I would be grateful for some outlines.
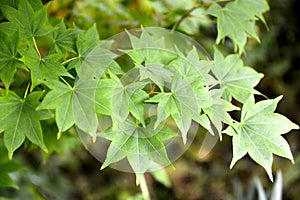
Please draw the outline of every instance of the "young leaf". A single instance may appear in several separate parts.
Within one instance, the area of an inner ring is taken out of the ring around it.
[[[138,118],[137,119],[141,120],[140,123],[144,124],[144,115],[143,110],[139,109],[139,108],[134,106],[134,104],[141,101],[141,97],[146,98],[147,98],[145,94],[143,93],[141,89],[146,85],[146,82],[133,82],[128,84],[124,84],[119,80],[117,76],[111,74],[112,79],[116,82],[116,86],[117,87],[113,88],[111,101],[112,103],[112,119],[114,123],[118,123],[124,121],[127,117],[129,113],[130,110],[134,116]],[[135,95],[133,94],[138,92],[139,90],[139,93]]]
[[[230,55],[225,58],[217,48],[215,48],[214,59],[215,63],[212,67],[212,71],[215,76],[219,82],[221,87],[225,89],[226,100],[230,101],[232,97],[241,102],[244,103],[253,92],[253,88],[258,84],[260,80],[263,76],[262,74],[258,73],[253,69],[249,67],[245,67],[240,57],[236,54]]]
[[[23,143],[26,137],[33,143],[37,144],[39,146],[45,151],[48,151],[44,143],[43,139],[41,126],[39,121],[47,119],[51,117],[50,113],[43,111],[36,111],[35,109],[39,103],[39,100],[43,92],[34,92],[29,94],[25,99],[21,99],[20,97],[15,94],[11,92],[6,96],[0,98],[0,132],[4,131],[4,144],[8,150],[9,158],[11,159],[15,150]]]
[[[263,20],[262,13],[265,12],[268,8],[266,0],[252,1],[247,1],[239,0],[237,1],[229,2],[223,7],[216,3],[212,3],[212,5],[208,8],[207,13],[217,18],[217,24],[218,34],[216,42],[218,43],[227,36],[228,37],[233,40],[234,44],[238,46],[240,54],[244,52],[244,47],[246,43],[247,39],[247,34],[259,41],[259,38],[255,31],[254,26],[255,26],[256,16]]]
[[[97,87],[97,80],[93,80],[77,79],[74,86],[72,88],[60,82],[55,82],[51,87],[52,90],[48,93],[42,102],[38,107],[38,109],[56,109],[55,117],[57,125],[59,129],[59,134],[64,131],[70,128],[74,123],[81,129],[91,135],[95,135],[98,125],[98,121],[94,106],[95,102],[95,91]]]
[[[208,116],[210,120],[210,121],[214,126],[218,134],[219,134],[220,140],[222,140],[222,135],[221,133],[223,126],[224,123],[228,124],[232,124],[232,120],[228,112],[228,111],[232,111],[227,107],[229,106],[226,106],[228,102],[222,99],[222,96],[224,92],[222,89],[215,89],[210,91],[212,99],[214,100],[212,105],[208,107],[204,108],[202,108],[205,115],[203,116]],[[213,129],[207,125],[203,127],[206,128],[213,136],[214,134]],[[204,124],[199,123],[202,125]]]
[[[107,139],[111,141],[107,154],[105,161],[100,169],[102,169],[113,163],[117,162],[126,157],[130,164],[136,174],[141,174],[145,172],[149,169],[151,161],[166,166],[172,165],[169,160],[167,154],[163,141],[176,136],[176,134],[167,128],[161,126],[154,130],[154,121],[152,118],[151,121],[146,127],[140,127],[130,120],[126,120],[126,121],[118,126],[116,130],[110,130],[103,132],[99,133],[99,136]]]
[[[161,93],[156,95],[145,102],[158,102],[157,113],[157,120],[154,127],[156,127],[164,120],[169,116],[172,116],[176,123],[182,134],[183,142],[186,143],[187,137],[187,133],[191,125],[192,119],[198,119],[200,112],[198,105],[197,96],[195,92],[187,80],[175,76],[171,84],[171,93]]]
[[[232,136],[233,150],[233,156],[230,168],[240,159],[248,153],[252,159],[265,168],[271,180],[273,181],[272,171],[271,167],[273,159],[272,154],[275,154],[289,159],[293,162],[293,157],[288,143],[281,135],[288,132],[293,129],[299,129],[299,126],[293,123],[283,115],[274,112],[275,109],[282,96],[269,100],[265,100],[255,103],[253,95],[245,102],[242,110],[240,122],[228,127],[225,132]]]

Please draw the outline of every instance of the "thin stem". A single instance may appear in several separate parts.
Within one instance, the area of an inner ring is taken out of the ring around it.
[[[39,50],[34,36],[32,37],[35,49],[37,52],[39,57],[41,58],[41,55]]]
[[[26,88],[25,93],[23,99],[25,99],[27,97],[30,85],[30,82],[29,82]]]
[[[72,90],[73,90],[73,87],[61,76],[59,76],[60,79]]]
[[[155,93],[155,91],[156,85],[154,84],[153,86],[152,84],[150,85],[151,89],[148,93],[150,95]]]
[[[195,5],[183,15],[180,19],[176,21],[172,28],[171,32],[173,33],[175,30],[183,20],[190,16],[191,13],[196,9],[202,6],[197,4]]]
[[[172,34],[175,30],[183,20],[190,16],[191,13],[196,9],[201,7],[206,8],[207,8],[213,4],[211,3],[204,3],[198,4],[197,0],[194,0],[194,4],[192,8],[185,13],[180,19],[175,22],[172,28],[171,32]],[[216,0],[213,2],[228,2],[233,0]]]
[[[62,65],[66,64],[74,60],[78,59],[78,57],[74,57],[72,58],[71,58],[63,62],[62,61]]]
[[[151,200],[149,191],[146,180],[145,179],[144,174],[140,176],[140,186],[144,200]]]

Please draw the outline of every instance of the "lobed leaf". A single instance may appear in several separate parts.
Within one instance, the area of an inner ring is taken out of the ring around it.
[[[214,59],[214,64],[212,68],[212,71],[219,83],[221,88],[225,89],[225,99],[230,101],[232,97],[239,101],[239,102],[244,103],[253,92],[254,94],[254,88],[259,82],[263,75],[257,72],[253,69],[249,67],[244,67],[243,62],[239,56],[235,54],[230,55],[225,58],[217,48],[215,48]]]
[[[294,162],[292,154],[288,143],[281,135],[288,132],[293,129],[299,129],[299,126],[290,121],[289,119],[282,115],[274,112],[275,108],[282,97],[281,96],[274,99],[261,101],[257,103],[254,102],[254,97],[250,96],[243,106],[240,122],[228,127],[225,132],[232,136],[233,150],[233,158],[230,167],[232,168],[236,162],[248,153],[252,159],[265,168],[271,180],[273,181],[272,170],[271,168],[273,159],[272,153],[289,159]]]
[[[217,18],[217,23],[218,35],[215,43],[220,43],[220,41],[226,37],[229,37],[239,49],[240,54],[244,52],[244,47],[246,43],[248,34],[249,35],[254,38],[258,41],[260,41],[258,36],[255,30],[255,22],[257,17],[264,21],[262,14],[268,10],[268,3],[264,0],[253,1],[247,0],[238,0],[227,3],[223,8],[217,3],[213,2],[211,6],[208,8],[207,13]]]
[[[0,110],[1,108],[0,117],[0,131],[3,132],[4,130],[4,143],[8,151],[9,157],[12,158],[14,152],[17,148],[21,146],[24,141],[26,137],[33,143],[38,145],[45,151],[47,152],[47,149],[44,143],[43,138],[41,126],[39,121],[47,119],[51,117],[50,113],[43,111],[36,111],[35,109],[39,103],[39,100],[43,92],[33,92],[28,95],[25,99],[22,99],[14,93],[10,92],[7,96],[0,97]]]
[[[106,158],[101,168],[102,169],[113,163],[117,162],[126,157],[130,164],[136,174],[143,174],[149,169],[151,161],[162,165],[167,166],[171,165],[167,155],[163,141],[176,136],[176,134],[169,129],[165,127],[161,126],[156,129],[154,127],[154,121],[152,118],[150,123],[145,127],[141,127],[137,126],[132,120],[128,119],[123,123],[118,126],[116,130],[108,130],[104,132],[98,133],[98,136],[103,137],[111,141],[107,154]]]

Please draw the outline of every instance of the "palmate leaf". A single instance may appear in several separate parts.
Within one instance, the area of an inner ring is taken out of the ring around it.
[[[197,100],[199,108],[205,108],[210,106],[213,104],[212,100],[211,95],[208,90],[210,86],[216,82],[215,80],[209,73],[213,65],[213,62],[205,60],[200,60],[199,56],[195,47],[188,52],[186,56],[178,50],[178,57],[172,60],[168,65],[172,70],[179,74],[190,84],[193,89],[196,96],[197,96]]]
[[[163,141],[171,138],[178,135],[166,127],[159,126],[158,128],[154,129],[154,124],[155,120],[151,117],[151,122],[145,127],[141,127],[136,125],[132,120],[128,119],[121,124],[114,130],[110,129],[104,132],[98,133],[98,136],[103,137],[111,141],[105,160],[101,168],[102,169],[113,163],[117,162],[126,157],[135,173],[138,174],[142,174],[148,170],[152,161],[158,164],[165,166],[171,165],[169,160],[167,154]]]
[[[115,83],[116,83],[111,94],[112,112],[111,116],[114,123],[121,123],[126,119],[129,114],[129,111],[135,117],[144,125],[145,125],[144,119],[144,115],[143,100],[147,98],[148,98],[148,94],[146,93],[142,90],[147,83],[145,82],[134,82],[127,84],[122,83],[117,76],[111,74],[111,76]],[[137,104],[136,106],[134,105]]]
[[[286,133],[293,129],[299,129],[299,126],[291,122],[289,119],[282,115],[274,112],[275,109],[282,96],[269,100],[265,100],[255,103],[253,95],[251,95],[244,105],[243,105],[240,122],[228,127],[224,132],[232,136],[233,150],[233,156],[230,168],[240,159],[248,153],[252,159],[265,168],[271,180],[273,181],[272,170],[271,168],[273,160],[272,153],[289,159],[293,162],[293,157],[289,146],[286,140],[281,135]]]
[[[73,60],[69,63],[68,68],[69,69],[75,68],[77,72],[78,72],[80,68],[85,61],[89,60],[91,59],[87,57],[92,55],[89,53],[93,50],[100,44],[99,40],[99,36],[97,30],[96,25],[94,25],[86,31],[85,32],[83,31],[78,34],[77,37],[75,45],[75,55],[77,55],[71,59]],[[99,59],[94,63],[101,63],[101,59]],[[97,52],[98,56],[97,58],[102,54],[101,52]]]
[[[237,0],[237,3],[241,10],[244,10],[248,12],[250,16],[255,16],[257,17],[265,23],[265,20],[263,16],[263,13],[269,10],[269,6],[267,1],[265,0],[258,0],[254,1],[250,0]]]
[[[207,13],[217,18],[217,24],[218,34],[216,42],[218,43],[227,36],[234,42],[235,46],[238,45],[240,55],[244,51],[244,47],[246,43],[247,39],[247,34],[259,41],[258,36],[255,31],[255,22],[257,17],[263,20],[262,13],[268,10],[268,3],[264,0],[253,1],[247,0],[248,1],[240,0],[229,2],[223,7],[216,3],[212,3],[212,5],[208,8]]]
[[[248,99],[249,95],[254,92],[254,88],[259,82],[263,75],[257,72],[253,69],[249,67],[244,67],[243,62],[239,56],[235,54],[230,55],[225,58],[217,48],[215,48],[214,59],[214,63],[215,63],[212,67],[212,71],[215,76],[220,84],[221,88],[225,89],[225,99],[231,101],[232,97],[239,101],[243,103]]]
[[[95,101],[97,102],[95,105],[96,112],[101,114],[108,115],[112,115],[112,96],[114,89],[116,86],[118,82],[113,79],[100,79],[98,83],[98,86],[96,90]]]
[[[144,100],[150,97],[145,91],[140,89],[146,84],[144,83],[140,83],[131,85],[131,84],[125,86],[127,89],[121,89],[124,87],[116,77],[113,79],[103,79],[99,80],[98,86],[96,90],[95,103],[96,112],[101,114],[110,115],[113,117],[113,121],[121,121],[125,120],[129,112],[145,126],[144,119]],[[117,105],[120,104],[120,106]],[[120,111],[123,110],[123,112]]]
[[[171,86],[171,92],[158,94],[145,102],[153,102],[158,103],[157,112],[157,120],[154,127],[158,127],[159,124],[168,117],[171,116],[174,120],[180,130],[182,134],[183,142],[186,143],[187,137],[187,133],[190,127],[192,120],[193,119],[197,120],[200,114],[200,111],[198,105],[198,100],[194,90],[188,81],[184,79],[178,77],[174,77]]]
[[[38,8],[39,6],[35,4],[32,6],[27,0],[23,0],[19,2],[17,10],[9,6],[3,5],[5,6],[1,6],[1,10],[4,15],[11,23],[16,24],[19,30],[20,30],[21,38],[30,38],[44,35],[52,31],[52,30],[47,24],[47,11],[48,7],[45,7],[38,10],[34,10],[34,8]]]
[[[52,33],[52,37],[54,45],[54,49],[55,49],[57,53],[64,53],[67,51],[75,54],[76,53],[75,49],[76,41],[76,34],[79,34],[80,30],[68,29],[66,27],[64,21],[62,21],[58,24],[57,24],[55,28],[56,28]]]
[[[0,31],[0,77],[6,88],[7,89],[9,89],[9,86],[12,79],[16,71],[17,66],[18,67],[22,67],[23,66],[22,62],[18,60],[17,56],[18,52],[19,38],[19,34],[20,33],[16,32],[9,37],[5,34]]]
[[[42,111],[36,111],[35,109],[39,103],[39,100],[43,92],[35,92],[31,93],[24,99],[22,99],[14,93],[10,92],[7,96],[0,97],[0,132],[4,132],[4,144],[8,150],[9,158],[12,158],[14,152],[24,141],[26,136],[32,143],[39,145],[44,151],[48,151],[43,141],[42,131],[41,126],[39,121],[47,119],[52,117],[48,112]]]
[[[94,136],[96,132],[98,124],[98,119],[95,110],[95,93],[97,86],[97,80],[91,79],[92,80],[81,79],[77,79],[74,85],[74,87],[70,87],[60,82],[53,83],[50,87],[52,89],[46,96],[38,107],[37,109],[55,109],[55,119],[59,130],[58,137],[60,137],[60,134],[68,129],[75,124],[79,128],[89,134]]]
[[[62,55],[58,54],[53,54],[40,58],[39,56],[33,47],[29,47],[28,51],[22,52],[23,56],[23,58],[22,59],[31,71],[31,77],[32,81],[31,90],[38,85],[42,83],[47,84],[54,81],[58,81],[58,77],[61,76],[67,76],[73,78],[61,64],[59,61],[60,60]]]
[[[213,125],[217,132],[220,138],[221,141],[222,139],[222,134],[223,124],[232,124],[232,120],[233,121],[228,112],[229,111],[235,110],[239,110],[239,108],[234,106],[229,102],[228,102],[223,99],[222,98],[224,91],[223,89],[214,89],[210,91],[211,97],[213,101],[212,105],[208,107],[202,109],[204,113],[201,117],[198,122],[205,128],[213,135],[214,135],[214,133],[213,129],[210,124],[211,123],[207,123],[207,119],[206,118],[208,117],[210,121]],[[201,121],[204,120],[206,121]]]

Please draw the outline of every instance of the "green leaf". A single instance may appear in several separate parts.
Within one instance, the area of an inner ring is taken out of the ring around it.
[[[265,168],[271,180],[273,181],[272,170],[271,168],[273,160],[272,153],[289,159],[293,162],[293,157],[288,143],[281,135],[286,133],[293,129],[299,129],[299,126],[291,122],[289,119],[282,115],[274,112],[276,107],[282,96],[269,100],[265,100],[255,103],[253,95],[245,103],[242,110],[240,122],[234,124],[226,129],[225,132],[232,136],[233,150],[233,156],[230,168],[240,159],[248,153],[252,159]]]
[[[248,1],[240,0],[237,1],[233,1],[228,3],[223,7],[216,3],[212,3],[212,5],[208,8],[207,13],[217,18],[217,24],[218,34],[216,42],[220,44],[220,41],[226,37],[228,37],[234,42],[235,46],[237,45],[239,49],[240,54],[244,52],[244,47],[246,43],[247,39],[247,34],[259,41],[259,38],[255,31],[255,26],[256,16],[263,20],[262,13],[268,10],[268,6],[265,0],[254,1],[246,0]]]
[[[113,79],[100,79],[98,83],[98,86],[96,90],[95,101],[96,101],[95,108],[97,113],[108,115],[112,115],[112,94],[118,82]]]
[[[34,10],[35,11],[37,11],[43,8],[43,4],[42,1],[36,0],[27,0],[30,4]]]
[[[258,0],[254,1],[250,0],[237,0],[237,3],[241,10],[243,10],[248,11],[246,12],[250,14],[249,15],[258,17],[259,19],[265,23],[265,18],[264,20],[263,13],[264,13],[269,10],[269,6],[267,1],[265,0]]]
[[[124,98],[124,99],[121,103],[121,108],[125,111],[123,115],[125,115],[122,119],[127,116],[130,112],[135,117],[144,125],[144,100],[150,96],[144,91],[139,89],[135,90],[135,88],[131,88],[131,86],[127,87],[127,89],[123,91],[118,91],[122,87],[116,87],[120,84],[118,79],[99,79],[98,86],[96,90],[95,103],[95,108],[97,113],[114,116],[112,113],[113,103],[120,104],[114,101],[118,101]],[[141,86],[137,86],[140,88],[145,83],[142,83]],[[114,110],[116,111],[116,106],[114,106]]]
[[[213,73],[217,79],[221,87],[225,89],[226,100],[230,101],[232,97],[241,102],[244,103],[253,92],[254,90],[253,88],[258,84],[260,80],[263,76],[262,74],[258,73],[253,69],[249,67],[244,67],[243,62],[239,56],[235,54],[230,55],[225,58],[217,48],[215,49],[214,59],[215,63],[212,68]]]
[[[69,63],[68,68],[69,69],[75,68],[78,72],[83,62],[88,60],[87,56],[100,44],[99,37],[96,26],[96,24],[94,24],[91,28],[84,32],[85,31],[83,31],[78,34],[75,46],[76,57],[74,57],[72,61]],[[99,53],[97,52],[93,54],[94,59],[98,58],[96,62],[101,63],[101,52]],[[96,56],[100,56],[100,60],[99,57],[95,57]]]
[[[33,37],[45,35],[51,31],[51,30],[47,25],[47,11],[48,7],[45,7],[35,11],[30,3],[26,0],[23,0],[19,2],[18,8],[17,10],[9,6],[5,5],[1,7],[1,10],[6,18],[11,22],[17,24],[21,34],[22,38],[31,38]],[[34,7],[36,8],[35,4]]]
[[[149,98],[149,95],[143,90],[136,90],[132,95],[129,101],[129,110],[132,115],[144,126],[145,126],[144,116],[145,112],[144,107],[144,101]]]
[[[10,33],[15,33],[15,32],[19,31],[17,25],[11,22],[3,22],[1,23],[0,24],[0,28],[1,32],[5,33],[8,36],[12,34]]]
[[[38,107],[38,109],[55,109],[55,119],[59,130],[59,134],[65,131],[75,124],[79,128],[89,134],[93,136],[96,132],[98,124],[98,119],[95,110],[95,93],[97,86],[97,80],[91,79],[92,80],[81,79],[77,79],[74,85],[74,87],[70,87],[60,82],[55,82],[51,87],[52,90],[46,95],[42,102]]]
[[[23,64],[17,59],[19,40],[19,33],[17,32],[14,33],[9,37],[5,34],[0,31],[0,77],[6,88],[8,91],[10,83],[16,71],[17,66],[18,67],[22,67]]]
[[[143,29],[142,27],[142,31],[139,38],[135,36],[126,30],[127,33],[130,39],[132,47],[132,49],[142,49],[146,48],[155,49],[165,49],[164,46],[165,42],[163,37],[157,38],[153,37],[156,35],[151,35],[148,31],[147,29]],[[143,54],[147,57],[149,57],[149,55],[145,54]]]
[[[136,108],[134,103],[141,102],[144,97],[147,98],[146,95],[148,94],[144,94],[142,90],[146,84],[146,82],[134,82],[127,84],[121,82],[118,77],[112,74],[111,75],[112,79],[116,82],[116,86],[117,87],[113,88],[111,101],[112,103],[112,119],[114,123],[122,123],[127,117],[129,113],[129,111],[132,111],[132,113],[137,119],[141,120],[140,123],[144,124],[144,118],[143,109],[140,108],[140,104],[139,106],[138,104]],[[140,91],[137,93],[135,92]],[[136,93],[135,95],[133,94]]]
[[[171,79],[173,75],[173,72],[168,69],[162,64],[146,64],[143,66],[144,65],[139,65],[138,67],[140,74],[140,80],[146,80],[150,79],[151,80],[162,90],[165,82],[171,82]]]
[[[161,93],[156,95],[150,99],[145,102],[153,102],[158,103],[157,112],[157,120],[154,127],[156,127],[164,120],[168,117],[171,116],[174,120],[180,130],[182,134],[183,142],[186,143],[187,137],[187,133],[191,125],[192,119],[197,119],[200,114],[200,110],[198,106],[198,101],[197,96],[195,92],[187,80],[178,77],[174,77],[171,86],[171,92],[167,93]]]
[[[215,89],[210,91],[212,99],[213,99],[213,104],[207,108],[203,108],[204,116],[201,116],[200,121],[196,120],[213,135],[214,135],[214,133],[213,129],[209,124],[208,126],[206,118],[205,116],[209,117],[210,121],[213,125],[219,135],[221,141],[222,139],[222,135],[221,133],[223,126],[224,123],[228,124],[232,124],[232,120],[228,112],[229,111],[231,111],[231,108],[226,105],[230,103],[222,99],[222,96],[224,92],[222,89]],[[202,117],[206,121],[201,121],[203,120]]]
[[[41,125],[39,121],[47,119],[52,116],[48,112],[42,111],[36,111],[35,109],[39,103],[39,100],[43,92],[34,92],[29,94],[25,99],[21,99],[20,97],[15,94],[11,92],[6,96],[0,98],[0,131],[3,132],[4,130],[4,144],[8,150],[9,156],[11,159],[14,151],[24,142],[26,136],[32,143],[39,145],[44,151],[48,152],[43,140]]]
[[[58,24],[56,25],[55,29],[52,34],[52,37],[54,45],[54,49],[55,49],[57,53],[62,53],[67,51],[75,54],[76,53],[75,49],[76,41],[76,33],[77,35],[80,31],[79,30],[67,29],[63,20]]]
[[[105,161],[100,169],[102,169],[113,163],[117,162],[126,157],[130,164],[136,174],[142,174],[148,170],[150,166],[151,161],[166,166],[172,165],[169,160],[167,154],[163,141],[176,136],[176,134],[167,128],[161,126],[154,130],[154,123],[155,119],[151,118],[151,122],[146,127],[142,127],[138,126],[131,120],[127,120],[123,123],[118,126],[116,130],[110,130],[97,134],[101,137],[103,137],[111,141],[106,157]]]
[[[54,81],[57,81],[59,76],[67,76],[73,78],[61,64],[59,61],[60,60],[62,55],[58,54],[53,54],[40,58],[39,56],[33,47],[30,47],[28,51],[27,52],[23,52],[23,57],[22,59],[31,71],[31,77],[32,81],[31,90],[38,85],[42,83],[47,84],[45,85],[49,84]]]

